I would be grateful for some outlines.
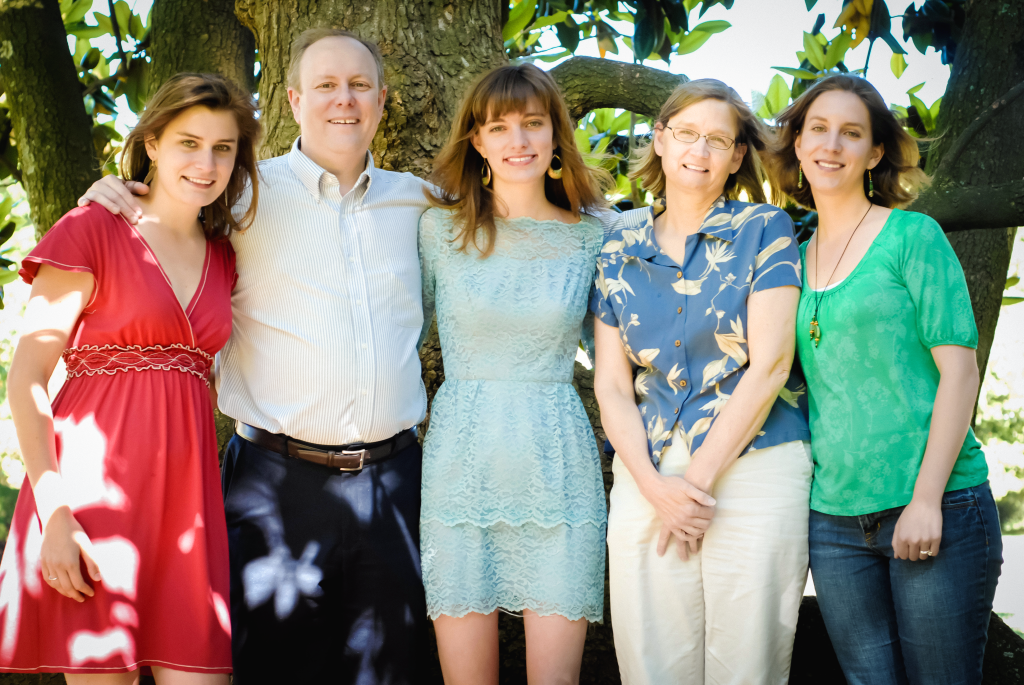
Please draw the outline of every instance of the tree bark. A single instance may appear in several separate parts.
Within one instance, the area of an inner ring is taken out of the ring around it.
[[[37,234],[40,238],[63,214],[76,206],[77,199],[101,175],[93,148],[91,123],[84,106],[76,70],[66,43],[65,32],[57,0],[7,0],[0,3],[0,75],[3,79],[19,156],[23,186],[27,194]]]
[[[260,87],[265,137],[260,153],[263,158],[284,154],[299,133],[287,101],[286,75],[292,41],[307,27],[330,26],[351,30],[362,37],[377,42],[385,58],[385,78],[389,89],[384,117],[370,148],[381,168],[413,172],[422,176],[429,172],[433,158],[444,143],[459,99],[466,86],[480,73],[507,62],[501,38],[501,2],[462,2],[387,0],[356,2],[349,0],[236,0],[236,12],[243,25],[249,27],[256,37],[263,73]]]
[[[241,25],[234,13],[234,0],[156,0],[152,8],[151,19],[150,50],[152,57],[149,74],[149,92],[152,93],[170,77],[181,72],[201,72],[218,73],[233,80],[247,90],[253,91],[254,77],[255,39],[249,30]]]
[[[664,103],[675,87],[690,80],[685,76],[638,65],[590,57],[574,57],[561,63],[550,72],[562,89],[571,116],[577,121],[595,108],[621,108],[646,117],[656,117]]]
[[[1024,80],[1024,5],[996,0],[971,0],[966,7],[965,23],[936,127],[942,134],[929,151],[926,170],[930,173],[940,172],[934,187],[910,208],[934,213],[947,232],[985,224],[990,227],[950,234],[950,240],[964,268],[979,331],[978,363],[983,379],[1000,310],[1014,233],[1012,228],[992,227],[996,218],[1005,226],[1016,227],[1024,218],[1024,194],[1020,180],[1024,175],[1024,137],[1009,133],[1019,128],[1013,124],[1024,119],[1024,98],[1018,98],[1000,107],[1000,101]],[[979,116],[988,120],[963,146],[957,144],[960,137]],[[942,212],[958,206],[960,215],[942,221]],[[942,160],[947,151],[954,151],[949,160]],[[1002,111],[986,114],[995,105]]]

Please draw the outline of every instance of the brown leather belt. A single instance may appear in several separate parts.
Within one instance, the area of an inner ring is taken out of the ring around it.
[[[371,443],[335,446],[321,446],[298,441],[281,434],[275,434],[236,420],[236,433],[245,440],[264,448],[287,456],[321,465],[344,472],[356,472],[367,466],[387,460],[402,450],[416,442],[417,438],[413,429],[407,429],[386,440]]]

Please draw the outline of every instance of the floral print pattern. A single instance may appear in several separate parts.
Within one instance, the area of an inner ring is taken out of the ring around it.
[[[601,250],[590,308],[602,323],[619,327],[621,340],[634,369],[634,390],[647,431],[651,458],[657,465],[677,423],[691,453],[698,448],[748,366],[747,329],[747,296],[752,292],[785,286],[801,287],[800,257],[791,221],[786,213],[775,206],[731,201],[721,198],[711,207],[698,232],[686,239],[684,264],[678,264],[658,247],[654,234],[654,210],[648,207],[623,213]],[[806,421],[805,388],[799,370],[795,369],[758,434],[745,452],[795,440],[810,440]]]

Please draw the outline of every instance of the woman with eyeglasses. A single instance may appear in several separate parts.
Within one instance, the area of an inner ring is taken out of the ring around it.
[[[898,209],[914,200],[914,189],[923,179],[916,142],[901,126],[872,85],[862,78],[842,74],[817,83],[778,117],[780,132],[777,163],[784,192],[819,214],[818,230],[803,247],[806,278],[799,306],[797,348],[807,380],[814,464],[810,519],[810,563],[822,615],[849,684],[892,685],[909,683],[980,684],[987,629],[1001,564],[1000,528],[983,452],[970,426],[980,381],[976,357],[978,335],[963,269],[938,223],[925,215]]]
[[[605,430],[616,451],[608,528],[612,621],[622,681],[634,685],[673,683],[786,683],[807,567],[807,518],[811,473],[808,427],[799,405],[804,386],[791,374],[796,310],[800,294],[799,253],[788,214],[765,202],[760,151],[765,150],[766,129],[732,89],[717,80],[697,80],[678,87],[660,110],[651,145],[644,150],[632,175],[667,205],[660,215],[648,207],[627,212],[601,252],[591,306],[596,316],[596,390]]]

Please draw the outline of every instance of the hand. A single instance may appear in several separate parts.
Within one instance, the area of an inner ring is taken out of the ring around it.
[[[96,202],[113,214],[121,214],[129,223],[136,224],[141,216],[142,210],[134,195],[147,195],[150,189],[147,185],[133,181],[125,181],[112,175],[107,175],[94,183],[78,201],[78,206],[86,206],[92,202]]]
[[[662,523],[657,552],[660,557],[665,554],[670,537],[675,536],[677,540],[677,552],[682,560],[689,559],[689,551],[696,553],[699,549],[699,540],[707,529],[713,516],[715,499],[680,476],[659,476],[654,487],[644,494],[655,510]]]
[[[83,603],[85,596],[94,597],[94,589],[82,578],[79,557],[85,562],[89,576],[98,582],[102,580],[98,566],[93,558],[93,549],[91,541],[68,507],[64,506],[54,511],[44,529],[40,554],[42,575],[45,582],[63,595]]]
[[[941,537],[943,520],[940,502],[928,503],[913,499],[900,516],[895,527],[892,545],[895,557],[899,559],[908,559],[914,561],[930,559],[938,555]]]

